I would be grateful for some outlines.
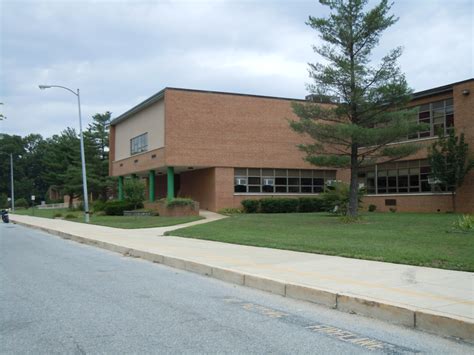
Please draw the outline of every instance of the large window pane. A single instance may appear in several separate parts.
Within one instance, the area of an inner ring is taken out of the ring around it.
[[[256,184],[260,185],[261,181],[261,178],[259,177],[249,177],[248,179],[248,183],[251,185],[258,185]]]
[[[147,139],[147,132],[143,134],[138,136],[131,139],[130,142],[130,154],[132,155],[147,151],[148,150]]]
[[[277,177],[275,180],[275,184],[278,185],[287,185],[287,178],[285,177],[286,178]]]
[[[300,183],[300,179],[298,178],[288,178],[288,184],[291,185],[299,185]]]

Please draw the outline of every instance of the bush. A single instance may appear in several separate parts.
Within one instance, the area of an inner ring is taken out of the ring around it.
[[[15,201],[15,207],[24,208],[28,208],[29,206],[29,205],[28,201],[24,198],[20,198]]]
[[[319,212],[323,211],[323,202],[320,198],[314,197],[302,197],[298,198],[298,212]]]
[[[389,211],[393,213],[397,212],[397,209],[393,207],[391,207],[390,206]]]
[[[93,201],[92,208],[95,212],[104,211],[106,206],[106,202],[104,201],[98,200],[94,202]]]
[[[166,200],[166,205],[167,207],[186,206],[194,206],[195,202],[195,201],[189,198],[175,198],[171,200]]]
[[[70,214],[66,214],[64,218],[67,219],[75,219],[78,217],[74,214],[68,213]]]
[[[455,228],[456,228],[462,231],[474,231],[474,216],[468,215],[464,215],[461,217],[459,217],[457,221],[453,224]]]
[[[259,211],[260,207],[260,201],[258,200],[257,200],[250,199],[241,201],[243,208],[245,213],[256,213]]]
[[[53,218],[61,218],[62,217],[62,213],[55,213],[53,216]]]
[[[368,211],[371,212],[375,212],[377,207],[376,205],[372,204],[371,203],[368,207]]]
[[[218,211],[218,213],[224,215],[228,215],[241,214],[243,212],[242,209],[238,208],[223,208]]]
[[[325,211],[335,213],[339,215],[346,215],[347,213],[349,202],[349,194],[350,190],[349,185],[341,182],[337,182],[326,189],[320,196],[322,200],[323,208]],[[363,189],[359,189],[358,196],[359,203],[359,207],[361,206],[362,198],[365,192]]]
[[[291,213],[298,212],[298,207],[299,201],[295,198],[264,198],[260,200],[260,208],[262,213]]]
[[[128,201],[118,201],[114,200],[112,201],[108,201],[104,209],[106,215],[113,216],[122,216],[124,211],[127,210],[134,210],[136,206],[134,202]],[[141,204],[140,208],[144,206]]]
[[[124,185],[124,190],[125,200],[130,202],[134,204],[134,208],[131,209],[137,209],[140,204],[142,205],[145,198],[145,185],[142,181],[138,179],[133,178],[126,181]]]

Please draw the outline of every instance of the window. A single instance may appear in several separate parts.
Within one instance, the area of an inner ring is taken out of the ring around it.
[[[380,164],[374,167],[363,169],[359,174],[359,183],[365,186],[368,194],[383,194],[433,192],[440,192],[447,191],[446,188],[430,178],[431,169],[427,160],[414,160],[401,162],[384,164]]]
[[[415,139],[448,134],[454,128],[454,122],[453,99],[444,100],[422,105],[418,107],[418,112],[414,118],[415,122],[426,124],[428,128],[424,131],[421,131],[408,137],[408,139]]]
[[[147,151],[148,149],[148,145],[147,140],[148,142],[147,136],[147,132],[143,134],[138,136],[131,139],[130,142],[130,154],[133,155],[143,152]]]
[[[279,169],[274,169],[236,168],[234,171],[234,193],[299,193],[310,194],[323,192],[326,185],[329,181],[335,180],[336,176],[336,171],[332,170],[319,170]]]

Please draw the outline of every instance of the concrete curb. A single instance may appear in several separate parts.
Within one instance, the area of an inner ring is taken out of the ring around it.
[[[35,229],[66,239],[112,251],[127,256],[140,258],[152,262],[214,278],[229,283],[245,286],[291,298],[318,304],[352,314],[357,314],[394,324],[405,326],[442,336],[458,338],[474,344],[474,323],[469,320],[424,309],[418,310],[407,306],[344,293],[311,287],[307,285],[288,283],[284,281],[265,278],[260,276],[214,266],[172,256],[142,251],[79,236],[22,222],[11,221],[16,224]]]

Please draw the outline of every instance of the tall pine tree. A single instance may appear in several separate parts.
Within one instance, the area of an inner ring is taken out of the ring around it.
[[[313,49],[324,59],[324,63],[310,64],[310,76],[314,82],[308,86],[308,90],[316,97],[337,97],[339,103],[332,105],[326,105],[311,103],[293,103],[293,110],[300,119],[289,123],[295,131],[312,137],[312,142],[308,144],[301,144],[300,149],[305,152],[307,161],[318,166],[344,168],[350,168],[350,196],[347,214],[352,217],[356,217],[358,212],[358,173],[361,166],[383,160],[394,160],[413,154],[419,147],[414,144],[387,145],[405,138],[423,128],[414,121],[412,112],[405,109],[412,93],[397,63],[402,52],[401,48],[395,48],[382,58],[379,64],[373,64],[372,53],[384,31],[399,19],[389,14],[392,5],[387,0],[383,0],[372,9],[365,11],[367,0],[320,0],[321,4],[329,7],[330,15],[326,18],[309,17],[307,24],[317,31],[325,44]]]

